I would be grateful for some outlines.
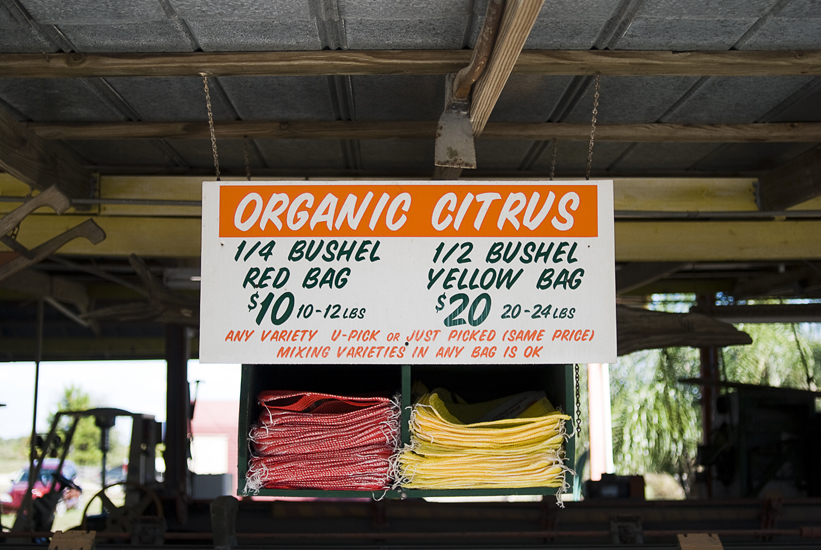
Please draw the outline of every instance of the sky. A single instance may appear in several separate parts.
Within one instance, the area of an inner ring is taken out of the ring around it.
[[[49,427],[47,420],[49,413],[54,412],[65,387],[76,384],[89,394],[96,406],[120,408],[133,413],[152,414],[159,421],[165,421],[166,362],[160,361],[113,361],[41,362],[37,420],[38,433],[47,433]],[[33,362],[0,363],[0,404],[7,405],[0,408],[0,438],[7,439],[30,435],[31,431],[34,388],[35,366]],[[227,365],[201,364],[197,361],[189,361],[188,382],[200,380],[198,400],[239,400],[241,365]],[[118,431],[121,438],[127,439],[130,432],[130,420]],[[192,398],[195,384],[191,384]]]

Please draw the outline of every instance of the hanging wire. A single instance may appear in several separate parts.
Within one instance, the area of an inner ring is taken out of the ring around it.
[[[552,156],[550,172],[550,181],[554,180],[557,155],[557,139],[553,137],[552,144]]]
[[[600,93],[600,86],[601,74],[596,74],[594,100],[592,112],[591,128],[588,154],[585,179],[589,181],[592,167],[593,153],[594,141],[597,118]]]
[[[251,181],[251,175],[249,158],[248,149],[248,140],[247,136],[243,136],[243,149],[245,166],[246,176],[247,181]]]
[[[220,181],[220,174],[219,161],[214,126],[212,108],[208,83],[207,74],[205,73],[200,73],[203,79],[204,90],[205,94],[208,117],[211,144],[214,161],[215,172],[217,181]]]

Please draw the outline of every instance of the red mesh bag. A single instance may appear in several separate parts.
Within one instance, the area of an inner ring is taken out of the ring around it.
[[[393,470],[394,458],[399,442],[399,407],[396,401],[381,397],[352,397],[318,393],[282,391],[266,391],[259,394],[258,401],[263,408],[257,424],[250,429],[249,438],[252,455],[246,477],[246,487],[249,492],[257,492],[260,488],[279,489],[376,490],[389,488]]]

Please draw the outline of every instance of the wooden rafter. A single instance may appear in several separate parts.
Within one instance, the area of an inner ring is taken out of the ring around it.
[[[458,71],[468,63],[471,54],[470,50],[384,50],[362,51],[325,50],[294,52],[259,52],[78,54],[3,54],[0,58],[0,78],[63,78],[137,76],[148,77],[197,76],[203,71],[215,76],[293,76],[316,75],[419,74],[444,74]],[[821,51],[706,51],[684,52],[659,51],[561,50],[524,50],[513,67],[515,72],[531,74],[558,75],[675,76],[772,76],[821,74]]]
[[[481,135],[516,63],[545,0],[507,0],[495,40],[492,53],[485,69],[473,87],[470,100],[469,113],[474,139]],[[433,179],[452,180],[458,179],[461,173],[461,168],[454,166],[449,167],[435,166]]]
[[[808,142],[821,141],[821,122],[799,123],[715,124],[599,124],[596,129],[596,140],[601,141],[626,142],[686,142],[709,143],[778,142]],[[376,139],[431,139],[436,135],[436,121],[378,121],[364,122],[342,121],[225,121],[214,126],[218,139]],[[36,135],[47,140],[133,139],[205,139],[210,136],[207,123],[187,122],[32,122],[25,125]],[[500,140],[549,140],[555,138],[562,141],[589,141],[590,124],[552,123],[514,123],[492,122],[485,125],[480,138]]]
[[[526,41],[545,0],[507,0],[503,16],[491,55],[486,68],[473,88],[470,110],[470,118],[475,137],[481,135],[496,103],[501,94],[514,67],[521,54]]]

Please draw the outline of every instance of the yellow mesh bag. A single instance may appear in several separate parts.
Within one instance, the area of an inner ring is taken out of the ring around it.
[[[413,407],[410,424],[411,442],[400,454],[398,468],[402,487],[426,489],[500,488],[547,487],[563,488],[565,472],[563,442],[567,438],[564,423],[571,418],[554,409],[542,392],[529,392],[477,404],[468,404],[441,388],[428,392],[422,385],[423,392]]]

